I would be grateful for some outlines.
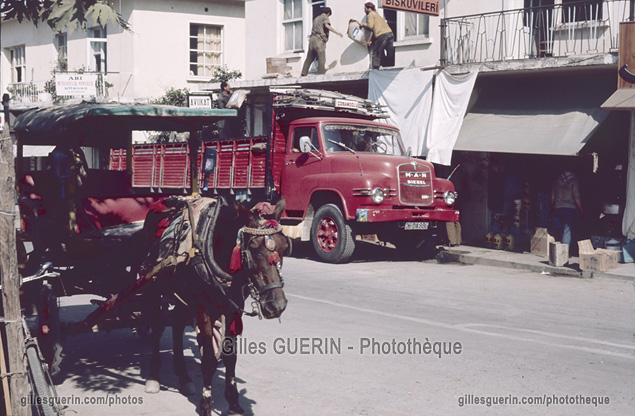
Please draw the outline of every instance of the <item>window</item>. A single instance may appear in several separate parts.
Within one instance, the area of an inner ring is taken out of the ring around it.
[[[314,19],[320,15],[322,10],[322,8],[326,6],[326,1],[324,0],[311,0],[312,12],[312,19]]]
[[[97,72],[107,72],[107,35],[106,28],[98,27],[88,29],[88,60],[87,65],[88,71]]]
[[[429,37],[429,15],[425,14],[410,12],[405,12],[404,21],[404,37],[420,36]]]
[[[387,23],[395,36],[398,32],[397,31],[397,11],[395,10],[387,9],[383,9],[384,17]]]
[[[562,0],[563,7],[562,8],[562,15],[563,23],[580,22],[587,21],[602,20],[602,16],[603,0],[589,0],[585,1],[575,0]]]
[[[293,145],[292,152],[301,152],[300,142],[300,138],[306,136],[310,138],[312,144],[315,148],[319,150],[319,143],[317,133],[317,129],[314,127],[296,127],[294,131]]]
[[[63,70],[67,69],[67,33],[60,33],[55,36],[55,46],[57,51],[58,65],[58,69]]]
[[[222,37],[223,31],[223,27],[219,26],[196,24],[190,24],[189,49],[189,72],[191,76],[206,77],[212,77],[217,69],[223,64],[223,41]]]
[[[283,0],[283,18],[282,22],[284,31],[284,51],[290,52],[303,50],[303,31],[302,8],[302,0]]]
[[[25,46],[20,46],[9,49],[9,55],[11,67],[11,83],[22,83],[26,82],[26,67],[25,50]]]

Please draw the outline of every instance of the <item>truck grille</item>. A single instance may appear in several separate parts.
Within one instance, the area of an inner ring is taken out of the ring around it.
[[[411,163],[398,166],[399,188],[399,194],[400,202],[405,205],[411,205],[426,206],[434,204],[432,184],[432,177],[430,168],[424,165]]]

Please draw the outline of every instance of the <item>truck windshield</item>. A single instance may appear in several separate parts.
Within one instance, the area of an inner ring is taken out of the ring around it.
[[[323,136],[327,152],[345,152],[352,148],[355,152],[370,153],[375,153],[395,155],[405,155],[399,132],[393,129],[374,126],[345,124],[327,124],[323,126]],[[342,143],[343,145],[338,145],[335,143]]]

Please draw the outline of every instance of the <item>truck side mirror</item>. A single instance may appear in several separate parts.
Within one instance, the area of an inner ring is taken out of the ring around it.
[[[412,148],[410,147],[408,147],[407,152],[407,157],[412,157]]]
[[[303,153],[310,153],[312,150],[312,145],[309,137],[307,136],[301,136],[299,140],[300,151]]]
[[[310,138],[307,136],[301,136],[299,140],[299,143],[300,151],[305,154],[309,153],[321,160],[322,158],[315,152],[319,152],[319,151],[311,142]]]

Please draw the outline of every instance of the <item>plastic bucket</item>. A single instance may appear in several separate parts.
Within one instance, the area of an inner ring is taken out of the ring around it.
[[[618,258],[618,262],[620,263],[624,263],[624,259],[623,254],[622,245],[620,241],[616,239],[611,239],[607,241],[606,240],[605,246],[607,250],[616,251],[620,252],[619,253]]]
[[[635,261],[635,240],[627,240],[622,247],[623,262],[626,263],[634,263]]]

